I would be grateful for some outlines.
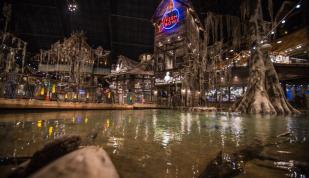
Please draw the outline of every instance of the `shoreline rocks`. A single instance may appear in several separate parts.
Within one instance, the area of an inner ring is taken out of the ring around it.
[[[9,176],[9,178],[23,178],[27,177],[34,178],[56,178],[77,178],[81,177],[94,178],[120,178],[111,160],[106,152],[102,148],[95,146],[81,146],[82,140],[80,136],[66,136],[47,144],[40,150],[34,153],[34,155],[28,160],[18,166]],[[97,135],[96,129],[91,132],[88,139],[90,139],[89,142],[93,141]]]
[[[82,177],[93,178],[120,178],[111,160],[106,152],[101,148],[94,146],[88,146],[70,153],[53,162],[29,177],[32,178],[56,178],[54,177],[61,178],[78,178]]]

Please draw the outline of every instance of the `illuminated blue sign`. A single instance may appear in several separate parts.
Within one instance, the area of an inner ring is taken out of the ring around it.
[[[175,8],[174,2],[175,1],[171,0],[170,1],[164,14],[162,19],[161,20],[161,26],[160,31],[167,30],[169,30],[175,27],[179,21],[180,17],[179,9]]]
[[[162,21],[163,29],[169,30],[170,29],[171,29],[176,26],[179,21],[179,13],[178,9],[175,8],[171,11],[169,11],[164,14]]]

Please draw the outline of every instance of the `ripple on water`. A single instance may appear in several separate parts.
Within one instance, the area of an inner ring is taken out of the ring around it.
[[[305,151],[308,149],[309,121],[303,118],[263,116],[246,116],[237,114],[221,113],[194,113],[171,110],[137,110],[135,111],[81,111],[11,114],[2,114],[0,124],[0,156],[29,156],[48,142],[64,135],[79,134],[85,138],[95,127],[99,128],[98,135],[94,143],[102,147],[108,152],[120,174],[127,178],[148,177],[197,177],[221,149],[227,155],[257,139],[266,144],[281,143],[274,147],[265,148],[265,154],[280,158],[286,165],[291,160],[303,161],[309,158]],[[265,162],[256,163],[252,161],[247,163],[245,167],[246,173],[238,177],[260,177],[264,175],[278,177],[291,176],[292,171],[266,168]],[[290,133],[289,137],[280,138],[276,136],[286,132]],[[0,171],[5,168],[0,165]],[[264,173],[255,171],[261,169]]]

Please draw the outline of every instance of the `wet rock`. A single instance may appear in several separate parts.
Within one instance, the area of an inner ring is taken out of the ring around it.
[[[78,136],[66,136],[59,139],[57,139],[52,142],[47,144],[40,150],[34,153],[33,158],[32,156],[31,160],[26,163],[21,165],[15,169],[9,177],[10,178],[19,178],[26,177],[30,175],[58,158],[78,149],[81,143],[81,138]]]
[[[274,163],[274,167],[277,168],[288,171],[290,176],[293,177],[305,177],[309,176],[309,164],[305,162],[296,161],[292,160],[291,160],[287,162],[283,161],[276,162]]]
[[[98,125],[97,125],[90,131],[92,132],[88,133],[84,141],[82,142],[84,142],[83,145],[92,145],[95,141],[98,136],[100,131],[102,128]]]
[[[200,178],[230,178],[235,176],[239,174],[243,171],[245,163],[246,162],[253,159],[259,158],[261,153],[263,150],[263,146],[259,141],[255,141],[255,143],[248,146],[240,150],[229,155],[228,154],[224,154],[221,152],[219,152],[215,159],[213,159],[199,177]]]
[[[277,136],[277,138],[280,137],[289,137],[293,134],[289,132],[284,132],[286,133],[282,133]]]
[[[253,160],[259,161],[257,165],[266,168],[271,169],[282,170],[287,171],[290,177],[305,177],[309,176],[309,165],[307,162],[295,161],[294,160],[286,161],[280,159],[273,155],[265,154],[264,149],[266,146],[262,144],[260,141],[256,140],[255,142],[231,154],[223,154],[221,151],[216,157],[216,158],[211,161],[206,168],[198,178],[229,178],[234,177],[242,173],[245,168],[246,163]],[[269,144],[267,146],[274,146],[277,144]],[[282,152],[285,153],[291,153],[289,152]],[[275,151],[276,154],[279,151]]]
[[[237,175],[241,173],[241,169],[235,167],[234,163],[229,161],[225,160],[222,152],[219,152],[215,159],[211,161],[209,165],[207,167],[199,177],[200,178],[229,178]]]
[[[216,125],[213,127],[217,130],[219,130],[221,127],[222,126]]]
[[[257,141],[253,144],[248,146],[233,154],[234,157],[239,157],[241,160],[246,161],[247,161],[258,158],[260,157],[262,150],[263,152],[264,147],[261,143],[260,141]]]
[[[118,174],[112,162],[105,151],[98,147],[93,146],[90,146],[83,148],[68,154],[53,162],[41,170],[30,177],[31,178],[119,178]]]

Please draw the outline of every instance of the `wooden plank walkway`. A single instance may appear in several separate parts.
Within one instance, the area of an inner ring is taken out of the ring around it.
[[[62,110],[116,110],[137,109],[168,109],[165,107],[158,106],[154,104],[143,104],[125,105],[117,104],[95,103],[88,103],[68,102],[46,101],[40,100],[18,99],[1,99],[0,97],[0,109],[41,109]]]

